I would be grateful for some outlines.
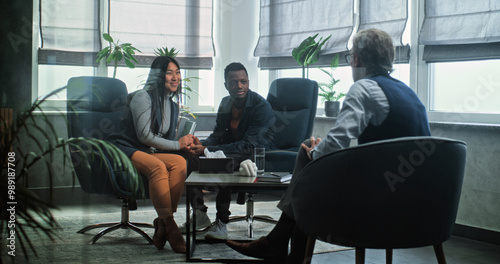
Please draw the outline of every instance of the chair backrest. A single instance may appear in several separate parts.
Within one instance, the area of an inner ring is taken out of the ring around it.
[[[338,151],[317,159],[306,166],[293,184],[292,193],[292,203],[297,223],[304,232],[331,243],[348,246],[370,248],[403,248],[433,245],[449,240],[456,217],[464,173],[466,154],[466,146],[464,142],[449,139],[433,137],[412,137],[380,141]]]
[[[90,137],[104,140],[108,135],[114,131],[126,106],[127,89],[125,83],[118,79],[102,77],[83,76],[79,77],[74,77],[69,80],[67,86],[67,99],[68,137]],[[109,176],[104,174],[109,173],[102,169],[103,166],[91,166],[91,172],[82,162],[78,155],[72,155],[73,166],[82,188],[85,192],[92,193],[108,194],[113,193],[112,183],[108,180]]]
[[[285,150],[297,150],[303,141],[311,136],[313,127],[314,119],[316,112],[318,96],[318,85],[316,81],[302,78],[281,78],[273,81],[270,87],[267,98],[273,109],[276,119],[276,127],[275,144],[277,148]]]

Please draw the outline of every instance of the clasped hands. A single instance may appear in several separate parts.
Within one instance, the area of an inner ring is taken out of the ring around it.
[[[198,156],[203,154],[206,147],[202,145],[199,139],[195,136],[191,134],[186,135],[186,136],[179,138],[178,142],[179,140],[180,149],[185,151],[193,155],[194,155]]]

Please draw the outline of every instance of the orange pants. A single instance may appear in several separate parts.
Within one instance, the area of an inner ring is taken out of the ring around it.
[[[140,151],[135,151],[132,156],[131,159],[138,172],[147,177],[149,182],[149,195],[155,209],[159,217],[171,217],[176,210],[183,191],[187,170],[186,160],[181,156],[173,154],[159,153],[150,154]]]

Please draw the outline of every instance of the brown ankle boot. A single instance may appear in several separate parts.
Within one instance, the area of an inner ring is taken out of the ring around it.
[[[167,240],[167,232],[165,226],[166,219],[164,218],[157,218],[154,220],[154,224],[155,232],[153,236],[153,242],[155,246],[159,249],[163,249],[165,244]]]
[[[165,228],[167,236],[167,239],[170,245],[174,252],[179,253],[186,253],[186,243],[176,223],[173,218],[174,217],[170,217],[166,219],[165,224]]]

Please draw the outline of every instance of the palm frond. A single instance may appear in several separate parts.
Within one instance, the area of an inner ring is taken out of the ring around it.
[[[41,170],[46,170],[49,182],[48,187],[50,196],[52,196],[55,172],[55,161],[62,156],[65,163],[69,156],[68,148],[80,148],[86,144],[92,147],[98,155],[109,155],[112,169],[121,170],[129,175],[136,176],[135,168],[127,156],[112,144],[99,139],[89,138],[72,138],[66,139],[60,138],[58,130],[51,121],[51,117],[44,112],[41,106],[47,99],[67,88],[62,87],[37,100],[24,111],[17,115],[10,125],[2,123],[2,135],[0,143],[0,162],[3,168],[11,167],[11,170],[3,169],[0,175],[0,233],[2,237],[8,237],[13,229],[16,235],[16,246],[27,259],[30,251],[37,255],[36,249],[32,241],[37,238],[33,233],[50,238],[52,240],[58,238],[56,231],[58,224],[51,211],[57,208],[50,202],[40,198],[30,189],[25,184],[30,178],[37,177],[41,174]],[[144,188],[140,177],[129,177],[129,186],[133,187],[132,192],[143,195]],[[7,212],[11,205],[15,207],[15,227],[8,221],[10,216]],[[13,178],[15,185],[15,192],[8,192],[13,184],[8,180]],[[90,158],[84,155],[84,164],[89,166]],[[0,247],[5,247],[6,240],[2,239],[0,243]],[[72,176],[75,183],[74,171],[69,171]],[[0,256],[1,263],[4,256]],[[63,165],[64,170],[68,169]]]

